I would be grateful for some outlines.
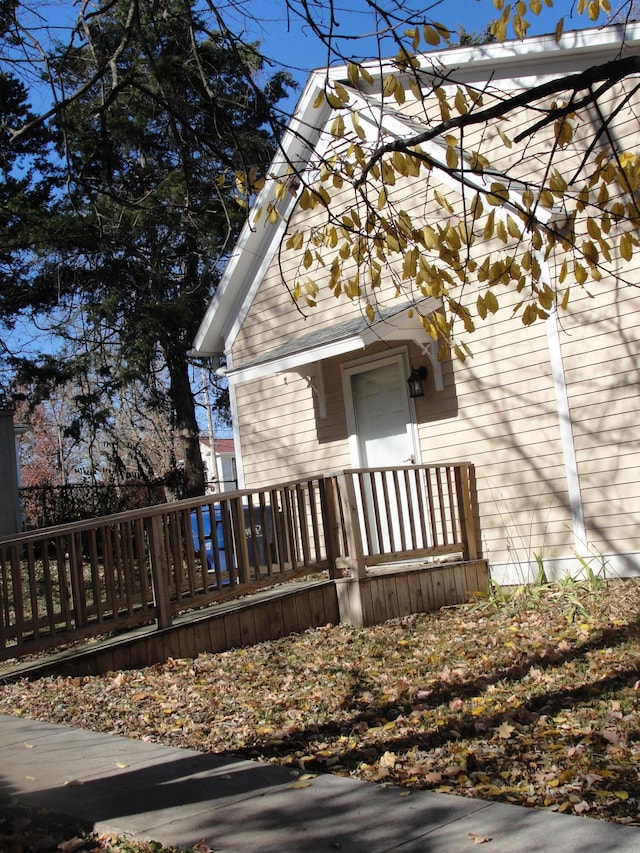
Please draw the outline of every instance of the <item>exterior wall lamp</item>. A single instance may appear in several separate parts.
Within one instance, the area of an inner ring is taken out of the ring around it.
[[[427,376],[427,369],[424,365],[417,368],[412,368],[411,373],[407,380],[409,391],[409,397],[414,398],[423,397],[425,393],[424,388],[424,382]]]

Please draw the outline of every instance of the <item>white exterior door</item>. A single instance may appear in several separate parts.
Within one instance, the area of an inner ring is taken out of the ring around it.
[[[405,389],[398,383],[404,379],[399,373],[397,363],[391,363],[379,367],[356,373],[352,377],[353,403],[357,427],[358,453],[362,467],[377,467],[404,464],[408,462],[413,454],[413,448],[407,429],[409,416]]]
[[[397,352],[393,354],[347,366],[343,370],[343,381],[347,420],[350,438],[353,467],[380,468],[410,464],[419,461],[412,401],[409,397],[406,379],[410,372],[405,352]],[[369,546],[370,553],[380,553],[391,549],[391,544],[400,540],[399,534],[407,509],[406,502],[413,496],[396,493],[388,473],[387,496],[389,503],[389,516],[382,526],[376,529]],[[373,497],[371,489],[367,489],[366,506],[359,506],[360,512],[367,514],[373,532]]]
[[[409,464],[416,461],[417,452],[413,412],[408,393],[406,380],[409,370],[404,352],[346,367],[343,372],[347,421],[349,429],[353,464],[358,467],[382,467]]]

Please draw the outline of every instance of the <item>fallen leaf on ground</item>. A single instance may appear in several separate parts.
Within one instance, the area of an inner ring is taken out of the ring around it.
[[[307,773],[327,772],[410,790],[426,789],[639,825],[640,765],[638,662],[640,655],[640,579],[596,585],[572,583],[527,590],[505,602],[487,599],[429,614],[412,615],[367,628],[339,625],[313,629],[274,641],[190,659],[173,658],[160,665],[103,676],[49,677],[12,683],[0,681],[0,714],[27,713],[36,719],[245,759],[267,761]],[[309,784],[300,778],[293,785]]]
[[[474,833],[469,832],[467,835],[470,839],[474,841],[474,844],[482,844],[490,842],[492,839],[492,837],[483,835],[479,835]]]

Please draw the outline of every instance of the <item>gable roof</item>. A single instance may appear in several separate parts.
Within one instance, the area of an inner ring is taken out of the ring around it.
[[[537,83],[549,78],[606,62],[623,52],[630,53],[640,49],[640,23],[624,26],[619,25],[567,32],[558,43],[552,35],[529,38],[525,40],[446,49],[423,54],[419,59],[422,71],[439,79],[449,77],[452,83],[479,82],[485,80],[522,87],[524,81],[534,79]],[[274,226],[263,220],[256,224],[252,210],[195,337],[192,354],[201,357],[228,354],[283,237],[288,214],[295,203],[294,196],[287,193],[278,206],[282,215]],[[345,66],[312,71],[270,170],[270,176],[285,177],[289,163],[302,172],[308,165],[334,110],[323,99],[320,108],[313,104],[329,82],[339,81],[353,92]],[[265,354],[255,363],[231,366],[228,373],[239,381],[257,377],[254,371],[275,372],[299,358],[298,364],[314,361],[314,349],[321,349],[325,342],[320,332],[315,338],[306,336]],[[375,82],[364,90],[358,90],[357,97],[379,110],[382,79],[396,67],[389,63],[372,62],[365,65]],[[415,127],[394,113],[392,104],[385,100],[386,122],[385,131],[398,137],[415,133]],[[351,341],[353,349],[365,326],[357,321],[349,321],[343,329],[332,325],[332,342]],[[256,200],[253,210],[276,203],[277,181],[269,179]]]

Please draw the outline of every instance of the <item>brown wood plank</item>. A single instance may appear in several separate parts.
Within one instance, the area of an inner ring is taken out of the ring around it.
[[[347,471],[340,474],[339,479],[339,487],[341,502],[343,510],[343,526],[344,538],[347,545],[349,564],[358,577],[365,577],[365,560],[363,550],[362,532],[354,483],[351,473]]]
[[[181,658],[192,658],[196,656],[197,652],[197,648],[195,628],[193,624],[182,624],[171,629],[176,632],[178,636],[180,655]]]
[[[285,635],[292,633],[297,633],[301,631],[296,603],[297,594],[283,598],[282,604],[282,612],[283,630]]]
[[[92,675],[107,672],[116,672],[120,670],[125,670],[131,668],[131,661],[129,649],[126,647],[119,647],[113,650],[109,649],[103,650],[95,659],[87,661],[83,661],[76,668],[77,675]]]
[[[127,609],[131,612],[141,604],[139,585],[135,562],[134,550],[135,534],[132,520],[127,520],[123,528],[124,537],[123,548],[123,559],[126,581],[128,589],[127,604]]]
[[[146,638],[147,652],[150,661],[158,662],[166,660],[167,656],[164,652],[164,632],[153,634]]]
[[[407,572],[407,586],[411,613],[420,613],[428,609],[425,606],[421,578],[424,573],[419,570]]]
[[[8,561],[7,554],[5,547],[0,547],[0,649],[5,649],[9,639],[7,630],[12,621],[10,612],[9,603],[12,599],[11,590],[10,565]]]
[[[372,613],[373,623],[379,624],[385,621],[388,617],[387,604],[382,577],[371,577],[369,584],[371,596]]]
[[[464,564],[456,564],[452,569],[457,596],[458,603],[464,603],[470,600],[470,591],[468,583],[468,578],[467,571]]]
[[[99,529],[102,546],[106,595],[106,605],[103,611],[103,618],[106,610],[115,613],[117,608],[112,546],[112,531],[110,526],[101,526]]]
[[[415,468],[415,484],[416,508],[419,520],[419,529],[422,541],[422,547],[427,547],[434,544],[430,532],[430,525],[427,524],[427,513],[429,512],[428,499],[426,494],[424,481],[426,472],[420,468]]]
[[[39,552],[42,565],[42,582],[44,587],[46,614],[46,620],[48,629],[51,634],[55,633],[56,623],[56,615],[60,610],[55,606],[53,596],[53,586],[48,550],[45,543],[33,543],[38,545],[37,551],[34,546],[34,562],[37,553]]]
[[[311,621],[310,625],[313,627],[317,627],[325,625],[327,621],[325,611],[323,590],[318,587],[311,587],[309,590],[309,598]]]
[[[380,479],[382,495],[382,506],[384,510],[384,516],[387,522],[386,526],[388,542],[388,548],[384,544],[384,535],[381,536],[378,544],[380,552],[392,553],[397,550],[393,531],[390,496],[389,495],[389,487],[387,477],[383,471],[380,475]]]
[[[417,496],[416,482],[416,473],[415,469],[404,469],[404,491],[408,517],[409,547],[412,549],[419,547],[419,538],[416,523],[416,515],[417,503],[413,496]]]
[[[259,548],[256,534],[259,523],[256,518],[256,514],[253,502],[253,494],[244,498],[243,504],[244,508],[243,513],[244,530],[247,543],[248,564],[247,565],[247,582],[260,578],[260,571]]]
[[[463,543],[456,542],[449,545],[425,549],[419,549],[412,551],[399,552],[368,556],[365,561],[370,566],[382,565],[395,562],[411,560],[420,557],[427,557],[457,555],[461,555],[463,550]]]
[[[489,580],[489,575],[486,562],[482,560],[476,560],[469,563],[465,566],[467,577],[467,588],[473,592],[486,592]]]
[[[433,595],[433,607],[434,611],[439,609],[447,604],[445,580],[442,569],[438,568],[433,568],[430,573]]]
[[[458,603],[457,591],[455,577],[455,572],[451,566],[448,566],[441,569],[445,594],[445,605],[454,605]]]
[[[396,574],[397,616],[405,616],[409,615],[413,612],[411,600],[411,596],[408,577],[409,573]]]
[[[396,618],[399,616],[397,586],[397,576],[394,574],[390,574],[384,577],[384,584],[386,605],[387,619],[392,618]]]
[[[181,656],[180,640],[178,632],[172,628],[164,630],[163,637],[163,646],[164,660],[170,657],[176,659],[180,658]]]
[[[319,484],[314,481],[308,481],[307,486],[309,505],[309,521],[311,532],[311,541],[313,544],[313,553],[310,560],[311,564],[323,558],[325,551],[324,545],[325,539],[324,531],[325,527],[322,516],[322,501]]]
[[[327,622],[335,625],[339,623],[340,619],[339,614],[337,596],[334,584],[328,584],[323,587],[323,591],[325,615]]]
[[[298,616],[299,631],[303,631],[312,625],[312,615],[309,589],[305,589],[305,590],[296,595],[296,609]]]
[[[132,668],[137,669],[144,668],[156,662],[156,660],[149,657],[149,642],[145,639],[131,644],[130,649],[130,661]]]
[[[250,606],[240,610],[238,613],[240,630],[240,645],[244,647],[252,645],[256,643],[256,628],[254,615],[255,611],[254,607]]]
[[[242,644],[242,637],[240,625],[240,620],[238,612],[224,613],[223,619],[226,641],[226,645],[227,649],[240,648]]]
[[[361,596],[361,607],[365,627],[375,624],[374,614],[373,593],[372,583],[368,581],[361,584],[360,594]]]
[[[143,519],[136,519],[135,529],[137,560],[141,586],[141,593],[147,609],[153,608],[154,604],[154,598],[151,580],[152,576],[148,546],[145,536]]]
[[[447,496],[442,477],[443,469],[438,467],[435,471],[438,497],[438,505],[440,520],[440,534],[444,545],[450,544],[450,530],[446,511],[447,503]],[[446,476],[446,468],[445,473]]]
[[[39,616],[38,583],[36,573],[33,544],[31,541],[27,545],[25,557],[26,561],[27,575],[29,590],[31,617],[34,638],[37,639],[39,635]]]
[[[427,494],[427,507],[429,515],[430,531],[431,547],[438,547],[440,540],[438,529],[436,509],[432,479],[432,475],[435,476],[432,468],[427,467],[424,472],[424,478]]]
[[[270,638],[274,640],[285,636],[283,609],[283,603],[281,599],[273,599],[269,604]],[[323,601],[323,613],[324,611],[324,599]]]
[[[13,609],[14,613],[12,622],[15,626],[17,643],[20,643],[23,639],[25,634],[28,630],[28,625],[25,617],[21,571],[21,561],[18,547],[13,547],[10,552],[11,562],[11,584],[13,596]]]
[[[272,602],[268,601],[259,603],[251,607],[254,613],[255,633],[255,638],[254,642],[262,642],[272,639],[271,632],[271,610]]]
[[[214,653],[228,649],[223,615],[217,614],[208,621],[209,635],[209,641],[205,648]]]
[[[90,580],[90,585],[92,593],[92,601],[98,621],[102,620],[104,616],[104,605],[105,601],[104,586],[104,573],[101,569],[98,552],[97,532],[95,528],[85,533],[84,542],[84,546],[88,553],[88,557]]]
[[[406,534],[406,526],[404,516],[404,509],[403,492],[401,485],[400,471],[395,470],[390,473],[393,483],[395,498],[395,507],[398,517],[398,526],[400,542],[400,550],[404,551],[409,549]],[[393,531],[394,523],[393,512],[390,512],[389,521],[390,530]],[[395,545],[391,550],[396,550]]]
[[[271,577],[273,573],[273,567],[272,563],[274,555],[272,544],[272,525],[270,511],[266,503],[264,492],[260,491],[257,496],[257,502],[255,508],[256,523],[257,523],[260,536],[257,540],[257,549],[256,578],[259,579],[266,577]]]
[[[296,499],[296,509],[300,533],[300,541],[303,565],[308,566],[311,561],[311,554],[309,534],[308,515],[309,507],[308,509],[305,491],[302,484],[298,484],[295,491]]]
[[[273,532],[273,536],[275,552],[275,565],[272,567],[274,572],[284,573],[288,560],[286,523],[286,518],[285,514],[282,510],[283,505],[280,491],[276,489],[272,489],[269,493],[269,501],[272,513]]]

